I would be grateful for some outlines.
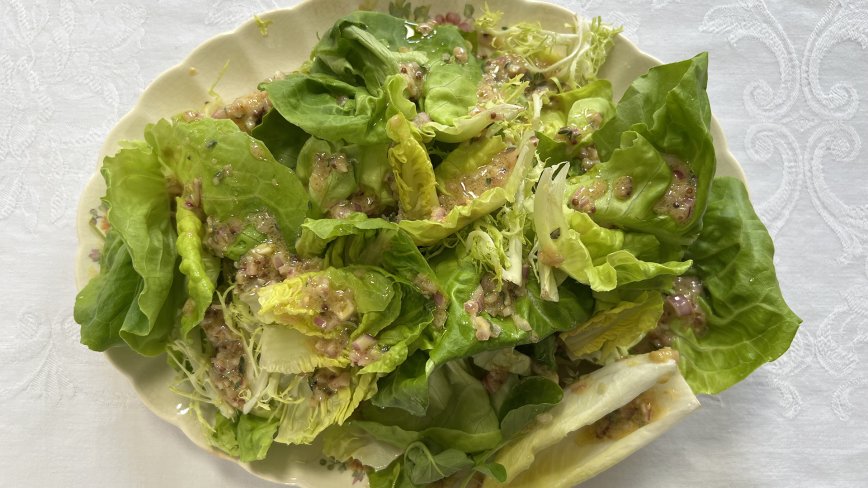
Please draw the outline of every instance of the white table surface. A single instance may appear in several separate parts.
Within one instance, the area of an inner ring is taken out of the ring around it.
[[[805,322],[787,355],[719,396],[701,398],[704,407],[646,449],[585,485],[589,487],[868,487],[868,197],[868,150],[861,144],[868,131],[868,36],[868,5],[865,1],[657,0],[584,0],[556,2],[624,26],[625,34],[646,51],[669,63],[707,49],[711,58],[709,91],[713,109],[748,176],[755,204],[777,243],[776,265],[785,297]],[[14,487],[172,486],[199,487],[263,487],[272,485],[196,448],[181,432],[159,420],[140,403],[131,386],[102,356],[78,344],[78,328],[72,319],[75,239],[73,217],[79,192],[95,167],[101,141],[149,82],[205,40],[261,12],[294,2],[240,0],[119,2],[104,0],[0,0],[0,207],[2,276],[0,298],[0,485]]]

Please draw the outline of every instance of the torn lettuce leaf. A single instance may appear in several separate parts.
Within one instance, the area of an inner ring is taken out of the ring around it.
[[[364,375],[350,375],[350,384],[329,392],[316,394],[310,384],[308,375],[297,375],[289,378],[289,384],[284,390],[284,398],[291,400],[284,405],[275,441],[288,444],[309,444],[314,441],[318,434],[330,426],[343,424],[362,401],[373,395],[376,391],[375,375]]]
[[[330,142],[311,136],[299,152],[296,171],[301,183],[307,187],[312,207],[309,217],[318,218],[327,213],[334,214],[334,205],[345,205],[348,213],[362,213],[374,211],[384,211],[394,206],[396,201],[388,182],[391,177],[391,169],[387,157],[387,145],[370,145],[366,146]],[[352,204],[347,205],[347,201],[360,196],[367,208],[355,209]]]
[[[155,150],[142,143],[137,143],[104,160],[102,171],[107,187],[105,201],[109,209],[108,214],[112,227],[120,235],[130,254],[133,267],[142,280],[140,289],[136,295],[136,304],[130,307],[119,333],[120,337],[140,353],[154,355],[162,352],[167,338],[176,323],[175,317],[176,311],[171,309],[173,282],[176,272],[177,252],[175,246],[177,235],[171,224],[169,198],[164,177]],[[138,344],[137,349],[131,342]]]
[[[341,461],[347,461],[354,458],[374,470],[383,470],[403,454],[404,449],[393,445],[388,442],[381,441],[363,429],[354,425],[351,420],[342,426],[329,428],[323,432],[323,454]]]
[[[527,172],[530,170],[534,156],[534,148],[530,141],[531,133],[527,132],[515,149],[518,154],[508,176],[501,186],[494,186],[484,191],[477,197],[463,204],[453,206],[442,219],[426,218],[422,220],[401,220],[398,225],[412,237],[415,243],[420,246],[432,245],[438,242],[461,229],[480,217],[490,214],[509,202],[514,202]],[[489,161],[475,159],[469,164],[462,162],[456,162],[456,172],[485,164]],[[459,147],[464,153],[473,143]],[[441,174],[452,171],[448,169],[440,170]],[[492,144],[480,142],[479,144]]]
[[[318,138],[310,137],[301,149],[299,153],[296,172],[300,180],[307,188],[312,206],[311,215],[315,217],[319,217],[333,206],[351,196],[358,188],[354,162],[349,154],[340,147]]]
[[[221,415],[217,416],[214,428],[209,439],[212,445],[244,462],[249,462],[264,459],[274,439],[278,426],[278,419],[258,417],[251,414],[243,414],[234,420],[230,420]]]
[[[416,416],[423,416],[428,409],[429,399],[429,387],[428,382],[430,374],[434,369],[433,364],[429,370],[428,363],[428,354],[420,351],[411,355],[391,373],[380,380],[378,392],[371,400],[372,405],[382,408],[390,407],[404,410]]]
[[[539,118],[540,126],[537,132],[539,143],[537,150],[538,157],[548,165],[555,165],[562,162],[570,162],[574,174],[582,173],[587,169],[582,154],[592,148],[593,134],[615,115],[615,105],[612,99],[612,90],[610,82],[606,80],[598,80],[576,89],[548,96],[548,102],[542,105]]]
[[[262,122],[251,131],[251,135],[256,139],[264,143],[277,161],[287,167],[295,169],[300,150],[310,136],[299,127],[290,123],[277,111],[272,109],[263,117]]]
[[[319,368],[344,368],[350,366],[349,352],[348,348],[344,348],[334,357],[325,354],[316,347],[321,340],[318,336],[306,335],[293,328],[278,324],[263,325],[259,363],[260,367],[269,372],[285,374],[300,374],[313,372]]]
[[[215,290],[217,276],[219,272],[220,260],[205,250],[202,243],[204,232],[203,224],[197,215],[184,206],[183,200],[179,196],[177,200],[176,217],[178,238],[176,247],[181,260],[178,270],[186,276],[186,287],[189,300],[182,310],[181,325],[181,334],[185,335],[203,320],[205,312],[212,302]]]
[[[436,292],[438,287],[435,275],[429,263],[423,256],[412,240],[398,225],[382,219],[371,219],[357,214],[345,219],[325,219],[307,220],[302,226],[302,231],[297,244],[297,249],[300,255],[308,257],[318,256],[327,258],[327,262],[335,266],[341,266],[351,264],[360,264],[380,267],[411,284],[426,288],[426,292]]]
[[[455,449],[447,449],[437,452],[431,450],[424,442],[416,442],[407,448],[404,455],[404,468],[411,482],[420,485],[425,485],[436,482],[473,466],[474,462],[465,452]]]
[[[376,407],[368,403],[363,404],[360,409],[361,421],[353,421],[354,425],[365,428],[374,423],[374,428],[368,431],[383,442],[393,435],[383,431],[382,426],[392,426],[392,430],[403,434],[405,439],[413,437],[406,433],[417,432],[417,440],[433,442],[442,447],[456,449],[466,452],[476,452],[495,447],[502,438],[497,417],[483,384],[469,373],[467,365],[462,361],[452,361],[436,369],[429,381],[429,404],[425,416],[417,417],[401,409]]]
[[[594,291],[607,291],[628,283],[646,280],[663,275],[681,275],[690,268],[690,261],[657,263],[641,261],[629,247],[630,243],[648,244],[644,242],[627,240],[623,231],[598,226],[586,213],[566,209],[564,202],[564,190],[568,169],[567,165],[545,168],[540,180],[534,198],[534,227],[538,242],[537,258],[543,295],[547,299],[558,301],[558,281],[554,269],[561,270],[577,281],[589,285]],[[642,249],[642,254],[648,254],[650,250]]]
[[[590,188],[594,185],[606,185],[603,194],[592,197],[595,209],[591,216],[599,223],[651,234],[666,242],[689,244],[700,230],[709,190],[716,166],[715,152],[710,132],[710,107],[706,92],[707,76],[707,54],[703,53],[689,60],[655,67],[634,81],[618,103],[615,116],[592,135],[602,163],[597,164],[580,179],[579,185]],[[655,207],[675,180],[694,180],[692,194],[688,197],[690,210],[676,218],[664,211],[656,211]],[[619,178],[631,177],[633,190],[626,198],[616,196]]]
[[[596,130],[615,115],[616,108],[612,98],[612,86],[608,80],[599,80],[572,90],[550,95],[549,100],[542,108],[540,116],[541,127],[539,131],[553,139],[564,127],[575,128],[577,137],[572,138],[572,145],[585,145],[590,142],[591,137]]]
[[[659,291],[643,291],[635,298],[621,301],[613,307],[600,309],[587,321],[574,329],[558,334],[572,360],[586,359],[598,364],[605,365],[629,355],[629,350],[635,345],[650,331],[654,329],[663,313],[663,297]]]
[[[328,338],[336,338],[344,334],[343,325],[333,324],[320,324],[316,321],[323,309],[321,304],[328,304],[327,310],[343,323],[358,315],[364,320],[364,314],[385,311],[395,295],[394,288],[395,284],[388,274],[376,267],[355,265],[342,268],[328,268],[324,270],[304,273],[280,282],[261,287],[257,291],[257,299],[259,306],[257,318],[267,324],[279,324],[291,327],[306,335]]]
[[[415,62],[420,65],[426,63],[428,58],[424,53],[416,51],[400,52],[401,48],[409,48],[407,23],[403,20],[383,13],[370,11],[357,11],[339,20],[322,36],[312,52],[313,63],[310,72],[331,75],[349,84],[363,86],[371,93],[377,93],[385,83],[386,77],[398,73],[401,63]]]
[[[437,185],[441,194],[457,197],[465,195],[454,195],[450,192],[465,188],[461,182],[482,168],[492,163],[492,160],[509,147],[500,135],[462,143],[449,153],[434,171]]]
[[[392,372],[407,360],[408,356],[420,347],[425,346],[419,340],[430,328],[434,319],[432,308],[428,302],[421,294],[407,291],[401,303],[401,311],[390,326],[377,331],[375,336],[379,347],[386,350],[379,357],[361,369],[360,374],[375,373],[382,375]]]
[[[352,85],[324,74],[311,74],[293,73],[282,79],[263,84],[260,88],[266,91],[274,109],[290,123],[299,127],[307,133],[322,139],[337,142],[342,140],[351,143],[368,145],[387,143],[385,128],[385,120],[387,105],[387,97],[383,94],[373,95],[363,88]]]
[[[464,357],[484,351],[536,342],[556,332],[570,329],[586,320],[592,307],[588,289],[565,282],[561,287],[560,302],[554,303],[541,299],[539,285],[533,277],[528,278],[525,295],[514,298],[513,315],[508,317],[493,316],[483,311],[477,315],[500,330],[484,340],[478,339],[474,318],[465,309],[465,304],[480,284],[482,273],[475,264],[455,254],[443,254],[434,261],[434,270],[444,287],[449,303],[448,316],[445,330],[438,338],[430,354],[433,364],[442,364],[452,359]]]
[[[477,103],[477,89],[482,77],[481,65],[473,54],[470,45],[461,35],[457,28],[448,25],[437,27],[434,35],[422,38],[419,43],[419,48],[433,52],[432,60],[426,65],[428,71],[424,79],[421,101],[422,111],[428,114],[432,122],[446,126],[452,126],[460,119],[467,116],[470,111]],[[463,60],[457,59],[457,51]]]
[[[389,137],[395,144],[389,148],[388,157],[393,171],[401,213],[405,219],[416,220],[428,219],[439,205],[435,184],[435,175],[428,151],[418,138],[418,132],[402,114],[395,114],[387,123],[387,133]]]
[[[89,282],[79,293],[76,298],[74,313],[74,318],[81,326],[81,342],[94,351],[103,351],[122,341],[120,333],[131,307],[137,307],[136,298],[142,287],[142,279],[133,267],[129,250],[116,230],[111,229],[107,234],[105,243],[100,260],[100,273]]]
[[[702,281],[706,293],[701,299],[706,318],[707,329],[698,335],[691,327],[675,323],[670,327],[675,336],[672,346],[680,352],[679,365],[687,381],[696,393],[716,394],[740,381],[761,365],[777,358],[788,349],[801,321],[787,305],[781,293],[773,263],[774,246],[770,236],[753,209],[745,186],[738,180],[726,177],[714,179],[702,231],[699,237],[689,248],[687,254],[694,261],[694,272]]]
[[[308,201],[303,187],[293,170],[277,162],[263,144],[237,129],[234,123],[227,120],[203,119],[187,123],[179,121],[171,122],[164,120],[146,128],[145,138],[152,147],[168,177],[181,183],[194,194],[200,193],[201,208],[205,215],[222,220],[232,217],[242,218],[267,211],[275,219],[280,235],[289,246],[294,242],[296,233],[306,214]],[[195,206],[200,202],[190,201]]]
[[[511,439],[521,433],[535,422],[537,417],[560,403],[563,398],[563,391],[557,383],[545,378],[537,376],[531,376],[522,379],[508,391],[498,413],[500,420],[501,429],[504,439]]]
[[[566,33],[555,32],[543,29],[539,23],[523,21],[507,26],[501,24],[503,12],[486,9],[474,22],[476,29],[485,36],[496,54],[506,54],[519,57],[528,67],[528,73],[552,80],[560,86],[571,88],[583,85],[596,79],[596,74],[605,61],[616,35],[621,31],[603,23],[600,18],[586,19],[575,17],[566,25],[571,31]]]
[[[433,121],[423,123],[419,128],[422,139],[427,142],[434,140],[449,143],[459,143],[467,141],[479,136],[487,129],[493,125],[496,120],[512,120],[523,111],[522,107],[509,103],[501,103],[489,107],[483,110],[452,119],[451,124],[444,124]]]

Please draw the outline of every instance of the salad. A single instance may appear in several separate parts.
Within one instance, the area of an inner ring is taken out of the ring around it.
[[[498,11],[437,15],[401,2],[386,13],[360,10],[338,20],[319,40],[308,61],[294,71],[275,75],[236,101],[214,103],[147,126],[142,140],[130,141],[102,163],[107,214],[95,228],[105,235],[98,273],[78,295],[74,312],[83,344],[99,352],[117,345],[147,356],[163,355],[178,374],[173,390],[186,399],[212,446],[244,462],[264,460],[273,444],[321,444],[324,455],[366,474],[371,487],[568,487],[596,475],[655,438],[699,405],[695,395],[720,393],[787,349],[801,321],[783,301],[773,266],[773,244],[739,180],[716,176],[707,87],[707,54],[650,69],[616,101],[610,82],[597,76],[619,31],[598,19],[575,19],[557,33],[530,21],[504,26]]]

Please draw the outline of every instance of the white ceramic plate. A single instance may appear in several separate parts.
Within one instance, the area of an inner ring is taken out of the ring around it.
[[[279,71],[292,71],[307,59],[317,40],[317,34],[325,31],[340,17],[358,8],[360,0],[307,0],[294,7],[261,14],[259,18],[268,24],[266,36],[260,32],[259,25],[253,18],[232,32],[214,37],[196,48],[184,61],[163,73],[145,90],[138,102],[109,134],[100,152],[98,161],[116,152],[121,141],[141,139],[146,124],[192,109],[198,109],[213,97],[207,92],[224,71],[216,90],[226,101],[253,91],[259,82]],[[163,356],[151,358],[140,357],[127,348],[119,347],[105,352],[110,362],[128,377],[144,402],[154,413],[182,430],[196,444],[212,454],[223,455],[208,445],[197,421],[186,413],[183,399],[168,391],[175,375]],[[266,460],[250,463],[238,463],[251,473],[265,479],[307,488],[348,487],[352,485],[352,472],[325,468],[320,464],[321,454],[318,446],[288,446],[274,443]],[[97,170],[82,194],[77,215],[79,246],[76,274],[79,290],[98,272],[96,265],[88,256],[91,250],[102,248],[102,242],[89,224],[92,209],[97,207],[106,188]],[[617,100],[632,80],[661,62],[639,50],[624,37],[619,36],[599,77],[612,81]],[[505,13],[503,21],[507,24],[529,19],[537,20],[545,27],[555,30],[561,29],[572,13],[559,6],[528,0],[498,1],[496,7]],[[714,118],[711,126],[718,161],[717,174],[735,176],[744,181],[744,172],[728,150],[722,131]],[[467,2],[481,10],[484,1],[447,0],[434,2],[431,13],[463,12]],[[365,1],[366,7],[387,11],[389,0]]]

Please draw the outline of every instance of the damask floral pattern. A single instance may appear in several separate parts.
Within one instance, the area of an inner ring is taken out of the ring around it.
[[[864,49],[868,47],[868,4],[843,0],[832,2],[814,27],[802,53],[792,41],[789,34],[761,0],[751,0],[713,8],[706,13],[700,31],[725,35],[736,48],[747,38],[761,42],[777,60],[781,76],[775,87],[762,78],[749,83],[743,91],[745,109],[755,122],[746,130],[746,146],[751,160],[768,161],[776,156],[782,167],[780,182],[772,195],[760,201],[758,209],[773,235],[800,218],[795,212],[799,201],[807,197],[815,211],[841,242],[838,262],[846,264],[868,259],[868,205],[849,205],[838,197],[838,188],[828,185],[826,171],[834,165],[856,162],[861,153],[862,141],[853,123],[859,112],[859,93],[846,77],[827,86],[829,75],[822,70],[824,59],[845,41],[856,41]],[[779,364],[769,366],[770,381],[783,396],[786,416],[796,416],[804,401],[787,378],[795,377],[814,357],[837,384],[830,407],[839,419],[849,419],[855,407],[849,398],[857,392],[868,396],[867,380],[858,370],[862,362],[857,351],[865,342],[865,332],[860,332],[868,323],[867,308],[855,306],[865,294],[864,286],[842,292],[843,303],[837,306],[818,327],[806,324],[793,348]]]
[[[867,486],[868,474],[856,461],[868,459],[868,419],[868,223],[868,168],[863,140],[868,131],[868,110],[862,100],[868,87],[868,1],[792,2],[777,0],[688,1],[684,0],[557,0],[568,8],[623,24],[625,34],[660,59],[673,60],[703,50],[711,50],[713,103],[736,156],[747,169],[759,213],[776,239],[778,268],[787,298],[806,321],[787,354],[727,393],[703,400],[704,409],[650,449],[591,482],[588,486],[682,486],[687,482],[709,486]],[[155,476],[174,486],[266,486],[230,465],[204,456],[182,436],[145,411],[127,382],[104,359],[80,346],[72,316],[75,206],[79,192],[96,167],[95,157],[106,133],[130,107],[148,82],[207,38],[230,29],[259,12],[295,3],[291,0],[143,1],[79,0],[4,0],[0,5],[0,140],[0,223],[3,227],[3,279],[0,307],[0,403],[4,441],[0,463],[3,480],[17,480],[19,486],[54,486],[62,478],[73,486],[150,485]],[[683,469],[664,472],[655,469],[662,458],[684,461]],[[47,448],[33,450],[34,435]],[[20,452],[34,453],[21,462]],[[94,467],[124,466],[110,471]]]

